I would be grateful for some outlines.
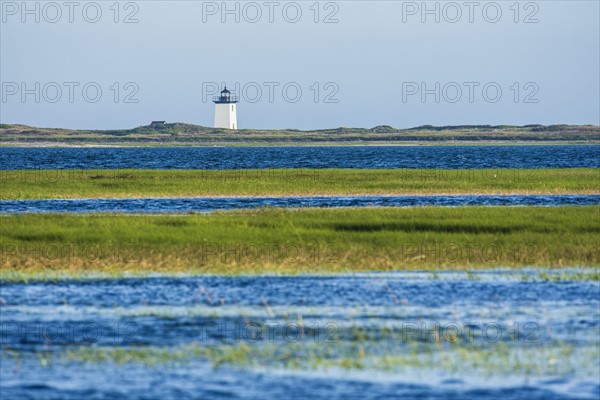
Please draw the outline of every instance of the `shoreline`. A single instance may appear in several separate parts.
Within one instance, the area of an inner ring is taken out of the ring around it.
[[[67,272],[45,273],[9,272],[0,273],[0,284],[15,284],[29,282],[38,282],[51,281],[55,282],[78,281],[89,282],[99,280],[144,280],[214,278],[252,278],[261,279],[286,278],[290,277],[316,279],[345,278],[386,279],[392,278],[403,279],[408,276],[421,280],[443,280],[452,281],[464,279],[469,280],[486,280],[492,282],[507,280],[518,282],[523,281],[523,276],[529,276],[540,281],[547,281],[555,275],[555,281],[591,281],[600,282],[600,266],[565,266],[555,267],[535,266],[527,267],[513,266],[505,267],[483,266],[474,268],[470,267],[463,267],[431,269],[398,269],[386,271],[371,270],[353,271],[315,271],[311,272],[297,271],[288,271],[282,272],[272,271],[251,273],[203,272],[194,270],[169,272],[125,271],[121,273],[91,272]]]

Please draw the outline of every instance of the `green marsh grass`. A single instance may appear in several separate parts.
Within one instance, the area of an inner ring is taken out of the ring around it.
[[[3,279],[16,280],[44,276],[100,274],[115,276],[156,273],[229,274],[271,274],[344,273],[366,271],[437,270],[449,269],[460,270],[506,267],[598,267],[600,260],[598,249],[600,206],[568,207],[463,207],[308,209],[265,209],[182,215],[52,214],[7,215],[0,217],[1,271]],[[588,273],[586,279],[594,279]]]
[[[0,171],[0,200],[33,199],[86,198],[176,197],[193,196],[281,196],[391,194],[564,194],[572,193],[585,194],[600,193],[600,169],[511,169],[455,170],[385,169],[380,170],[344,169],[201,170],[36,170]]]

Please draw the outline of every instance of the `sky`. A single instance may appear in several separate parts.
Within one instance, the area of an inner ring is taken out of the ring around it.
[[[239,96],[238,127],[252,129],[316,129],[389,125],[403,129],[423,125],[508,124],[600,124],[600,1],[418,1],[203,1],[0,1],[0,6],[0,122],[77,129],[123,129],[149,124],[153,119],[212,126],[215,106],[210,100],[224,84]]]

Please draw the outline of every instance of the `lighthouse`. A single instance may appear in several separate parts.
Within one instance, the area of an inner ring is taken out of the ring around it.
[[[237,96],[232,96],[230,91],[226,87],[220,92],[220,96],[216,96],[212,99],[215,104],[214,128],[238,129],[237,128],[236,103],[239,102]]]

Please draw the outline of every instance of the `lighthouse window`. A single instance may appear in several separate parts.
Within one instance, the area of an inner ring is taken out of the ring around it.
[[[234,111],[234,106],[232,104],[231,109],[232,107],[232,111]]]

